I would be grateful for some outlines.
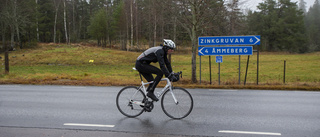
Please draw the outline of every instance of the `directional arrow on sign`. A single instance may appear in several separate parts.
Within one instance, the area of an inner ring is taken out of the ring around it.
[[[200,46],[198,51],[199,53],[197,54],[201,55],[205,55],[202,53],[202,49],[204,49],[204,47],[200,48]]]
[[[256,42],[252,45],[257,45],[258,42],[260,46],[260,35],[259,38],[256,36],[253,37],[256,38]]]

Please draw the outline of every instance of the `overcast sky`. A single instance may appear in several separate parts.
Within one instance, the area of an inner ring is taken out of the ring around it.
[[[240,2],[247,1],[244,5],[243,3],[243,7],[246,7],[252,10],[256,10],[259,3],[261,3],[265,0],[240,0]],[[314,4],[315,0],[304,0],[306,3],[307,10],[306,8],[307,12],[310,7],[311,6]],[[299,0],[290,0],[293,2],[297,2],[298,6],[299,4]],[[247,8],[243,8],[241,9],[245,9]]]

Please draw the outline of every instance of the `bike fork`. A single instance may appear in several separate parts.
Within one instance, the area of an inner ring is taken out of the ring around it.
[[[175,103],[178,104],[179,103],[175,96],[171,87],[170,88],[170,92],[173,98]]]

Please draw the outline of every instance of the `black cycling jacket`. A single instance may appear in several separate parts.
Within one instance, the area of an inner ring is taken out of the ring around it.
[[[162,46],[156,46],[158,47],[154,47],[150,48],[142,53],[142,54],[136,59],[142,63],[149,64],[152,62],[159,62],[160,67],[165,76],[168,77],[172,71],[172,68],[170,62],[168,61],[167,54],[164,50]]]

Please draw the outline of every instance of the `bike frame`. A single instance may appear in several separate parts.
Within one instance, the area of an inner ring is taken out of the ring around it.
[[[161,107],[164,113],[169,117],[175,119],[182,119],[188,116],[191,112],[193,108],[193,99],[190,93],[186,89],[178,87],[173,87],[173,81],[178,81],[181,76],[182,79],[182,71],[176,73],[172,73],[172,80],[169,78],[162,78],[161,81],[166,81],[166,85],[162,88],[162,86],[157,89],[155,93],[155,97],[161,99]],[[146,85],[150,86],[150,84],[154,84],[154,81],[144,82],[144,80],[141,73],[139,73],[141,81],[141,85],[137,86],[127,86],[121,89],[118,93],[116,100],[116,104],[119,111],[124,115],[128,117],[132,118],[136,117],[140,115],[144,112],[151,112],[154,107],[154,101],[147,96],[147,92]],[[132,69],[136,70],[135,68]]]
[[[162,81],[166,81],[167,83],[165,87],[160,90],[162,91],[158,91],[156,95],[157,98],[160,98],[165,92],[165,91],[169,89],[172,96],[175,102],[175,103],[179,103],[178,102],[172,90],[172,86],[170,80],[168,78],[164,78],[160,80]],[[145,86],[146,85],[153,83],[153,81],[149,82],[146,82],[146,83],[142,81],[141,82],[141,86],[137,89],[139,90],[141,89],[146,96],[147,94],[147,92]]]

